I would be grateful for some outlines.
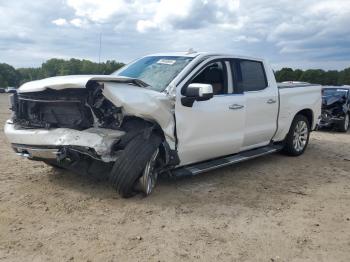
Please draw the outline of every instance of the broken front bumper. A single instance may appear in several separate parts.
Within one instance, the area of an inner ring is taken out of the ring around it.
[[[110,162],[115,161],[116,157],[112,153],[112,148],[126,132],[101,128],[92,128],[81,131],[66,128],[46,129],[22,129],[18,128],[9,119],[5,125],[4,131],[6,136],[16,152],[22,155],[30,158],[51,159],[56,158],[60,149],[69,147],[74,150],[78,150],[84,152],[92,152],[96,157],[105,162]]]
[[[43,148],[24,145],[22,145],[12,144],[12,147],[17,154],[18,155],[27,158],[37,160],[56,160],[57,158],[60,154],[60,149],[58,148],[47,148],[43,147]]]
[[[319,121],[318,125],[320,128],[325,127],[330,127],[336,125],[340,125],[344,121],[344,117],[337,117],[329,115],[322,115]]]

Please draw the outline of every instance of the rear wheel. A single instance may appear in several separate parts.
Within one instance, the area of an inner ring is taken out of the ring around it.
[[[342,122],[339,126],[339,131],[343,132],[347,132],[349,128],[349,124],[350,120],[349,114],[346,114],[343,121]]]
[[[305,116],[301,115],[297,115],[294,119],[291,126],[288,134],[285,140],[285,145],[283,149],[283,152],[291,156],[298,156],[304,153],[309,141],[310,131],[310,124],[308,120]]]
[[[122,197],[126,198],[134,195],[138,192],[142,192],[147,195],[151,193],[156,183],[157,175],[155,166],[159,153],[159,146],[161,143],[161,138],[153,133],[148,139],[144,138],[142,135],[138,136],[129,142],[114,164],[109,176],[112,185]]]

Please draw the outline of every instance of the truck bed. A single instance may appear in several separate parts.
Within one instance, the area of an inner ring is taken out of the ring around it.
[[[292,121],[295,115],[302,110],[310,110],[310,112],[313,112],[313,122],[309,124],[311,124],[311,130],[315,129],[317,122],[318,118],[321,114],[321,105],[322,101],[321,96],[321,85],[314,85],[307,83],[285,83],[281,84],[278,84],[279,98],[280,108],[279,106],[278,123],[278,128],[273,140],[276,141],[282,141],[285,137],[289,130]]]

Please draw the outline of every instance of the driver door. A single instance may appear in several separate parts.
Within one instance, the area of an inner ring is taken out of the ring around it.
[[[215,158],[222,156],[238,153],[243,143],[244,133],[246,106],[245,98],[243,94],[239,94],[234,92],[231,67],[229,62],[224,60],[218,59],[210,61],[206,61],[193,70],[177,88],[177,92],[175,109],[176,125],[176,130],[178,142],[178,152],[180,159],[180,165],[185,165]],[[206,101],[195,101],[192,107],[184,106],[181,101],[183,90],[191,83],[211,84],[213,87],[214,97]]]

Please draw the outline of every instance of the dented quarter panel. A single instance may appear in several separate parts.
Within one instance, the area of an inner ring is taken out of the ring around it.
[[[138,87],[124,83],[116,83],[108,82],[104,84],[103,95],[115,105],[122,108],[123,114],[138,117],[158,123],[162,129],[171,148],[175,149],[175,140],[174,133],[175,123],[173,114],[174,102],[169,96],[164,93],[162,93],[148,89]]]

